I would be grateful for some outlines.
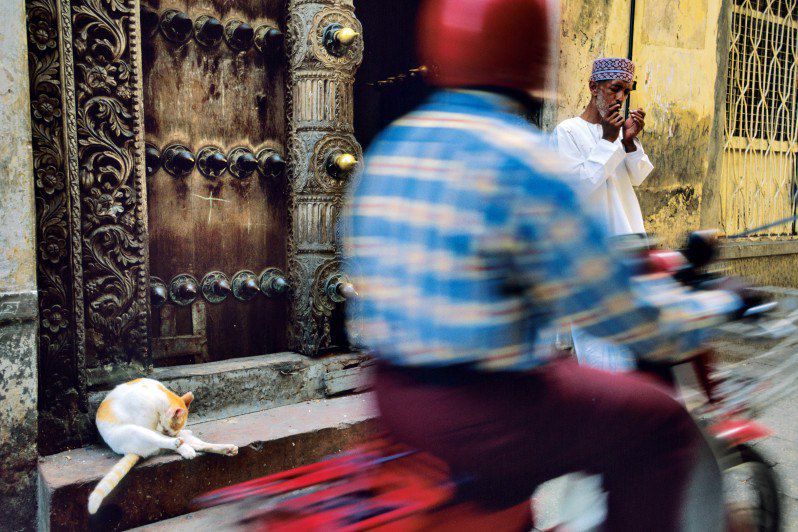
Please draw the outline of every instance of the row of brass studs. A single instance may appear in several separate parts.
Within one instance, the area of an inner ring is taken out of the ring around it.
[[[154,308],[160,308],[170,301],[179,306],[187,306],[196,301],[200,293],[211,304],[220,304],[232,294],[238,301],[247,302],[262,294],[269,298],[279,297],[287,293],[289,286],[284,274],[279,268],[266,268],[259,277],[253,271],[243,270],[233,275],[232,284],[225,273],[217,271],[206,274],[200,284],[191,274],[180,274],[174,277],[167,286],[160,278],[153,276],[151,280],[151,303]],[[329,277],[324,284],[324,293],[336,304],[359,296],[349,277],[341,272]]]
[[[180,144],[173,144],[166,147],[162,152],[151,143],[147,143],[145,147],[147,177],[153,176],[161,167],[174,178],[182,178],[191,173],[196,167],[203,176],[210,180],[218,179],[228,170],[233,177],[242,180],[248,179],[257,171],[262,177],[277,178],[284,173],[286,166],[285,160],[279,152],[272,148],[264,148],[256,154],[248,148],[240,147],[233,148],[226,156],[219,147],[213,146],[202,147],[196,155],[187,146]]]
[[[367,84],[375,87],[379,90],[388,88],[412,80],[425,78],[429,73],[428,66],[422,66],[408,70],[394,76],[391,76],[385,79],[373,82]]]
[[[225,273],[217,271],[211,272],[205,275],[200,284],[191,274],[180,274],[176,276],[167,284],[157,277],[151,277],[151,303],[154,308],[159,308],[170,301],[179,306],[188,306],[195,302],[200,294],[209,302],[213,304],[220,304],[232,294],[238,301],[247,302],[262,294],[269,298],[274,298],[285,294],[289,287],[284,273],[279,268],[267,268],[258,276],[252,271],[244,270],[235,274],[231,282]]]
[[[162,152],[150,142],[145,147],[147,177],[151,176],[162,167],[168,173],[176,178],[184,177],[197,168],[201,174],[210,180],[218,179],[227,171],[240,180],[248,179],[256,170],[262,177],[277,178],[285,172],[286,163],[282,155],[272,148],[264,148],[256,154],[244,147],[233,148],[227,156],[216,146],[202,147],[196,155],[187,146],[180,144],[173,144],[166,147]],[[344,179],[358,166],[358,159],[353,155],[336,149],[328,154],[325,160],[325,170],[333,179]]]
[[[283,49],[284,35],[278,28],[265,24],[253,29],[252,24],[236,19],[232,19],[223,24],[219,19],[209,15],[201,15],[194,21],[184,12],[169,8],[160,15],[155,11],[149,8],[143,8],[141,14],[142,26],[150,37],[158,31],[169,41],[179,44],[187,42],[193,35],[198,44],[208,48],[218,45],[223,39],[234,52],[243,52],[248,50],[254,45],[262,54],[273,54]]]

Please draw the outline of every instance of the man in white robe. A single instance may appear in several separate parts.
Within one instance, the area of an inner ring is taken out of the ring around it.
[[[644,127],[645,112],[640,108],[631,111],[629,119],[625,121],[621,111],[634,83],[634,65],[631,60],[620,58],[603,58],[595,61],[589,83],[592,98],[582,115],[564,121],[554,129],[553,141],[578,190],[582,192],[585,204],[599,219],[603,220],[612,235],[646,234],[640,207],[633,187],[641,185],[651,172],[653,167],[638,138]],[[601,477],[581,474],[571,474],[560,488],[563,496],[556,521],[576,530],[599,530],[606,515],[606,495],[601,484]],[[630,371],[636,368],[635,358],[629,351],[604,340],[596,338],[573,326],[570,333],[579,363],[610,371]]]
[[[595,213],[606,223],[612,234],[619,235],[645,232],[640,206],[633,187],[641,185],[654,168],[638,138],[644,127],[645,112],[641,109],[632,110],[627,121],[623,119],[622,108],[632,88],[634,80],[634,65],[630,60],[619,58],[603,58],[595,61],[589,85],[592,97],[589,104],[581,115],[564,121],[554,130],[554,140],[569,172],[585,195],[587,205],[595,208]]]
[[[629,120],[624,120],[621,109],[634,83],[634,64],[627,59],[605,58],[595,61],[589,85],[592,97],[585,111],[579,116],[562,122],[555,130],[553,139],[576,184],[583,192],[586,205],[604,220],[613,235],[645,234],[641,210],[633,187],[641,185],[654,169],[638,138],[644,127],[645,112],[641,109],[631,110]],[[573,474],[560,486],[560,504],[554,522],[569,530],[589,531],[600,530],[606,515],[606,494],[603,490],[600,476]],[[611,371],[626,371],[636,369],[635,359],[631,353],[613,344],[593,337],[576,328],[572,328],[574,347],[581,363]],[[686,510],[684,523],[698,523],[697,516],[710,517],[698,530],[709,530],[713,524],[719,529],[723,526],[717,516],[706,514],[706,508],[720,507],[720,504],[706,506],[697,495],[687,498],[693,502]],[[702,463],[711,464],[697,469],[691,490],[698,489],[702,496],[711,496],[701,482],[720,483],[714,480],[714,461],[711,455]]]
[[[581,115],[564,121],[557,126],[553,134],[553,140],[560,155],[578,190],[582,192],[586,204],[614,235],[645,234],[642,213],[633,187],[640,185],[654,169],[638,137],[645,125],[645,113],[641,107],[631,111],[629,118],[625,120],[622,113],[623,105],[633,87],[635,66],[632,61],[622,58],[602,58],[595,61],[589,83],[591,100]],[[617,371],[633,369],[635,365],[630,353],[602,340],[594,338],[575,328],[571,330],[574,347],[579,361],[601,369]]]

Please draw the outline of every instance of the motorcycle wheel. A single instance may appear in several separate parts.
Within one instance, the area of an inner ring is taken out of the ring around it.
[[[778,532],[781,528],[781,507],[777,477],[772,467],[759,452],[747,445],[739,445],[730,449],[723,462],[724,483],[726,487],[729,521],[737,526],[730,526],[731,531],[743,530],[761,532]]]

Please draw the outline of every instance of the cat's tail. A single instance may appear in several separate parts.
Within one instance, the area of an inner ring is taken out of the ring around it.
[[[88,503],[88,510],[90,514],[95,514],[104,499],[118,484],[121,480],[141,458],[139,455],[131,454],[126,454],[122,459],[118,461],[106,475],[101,480],[89,496]]]

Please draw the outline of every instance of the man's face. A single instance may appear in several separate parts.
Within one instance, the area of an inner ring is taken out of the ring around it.
[[[596,99],[597,107],[602,118],[607,116],[609,107],[614,103],[619,101],[622,105],[626,100],[631,91],[632,84],[626,81],[620,80],[608,80],[606,81],[590,82],[590,88],[591,92]]]

